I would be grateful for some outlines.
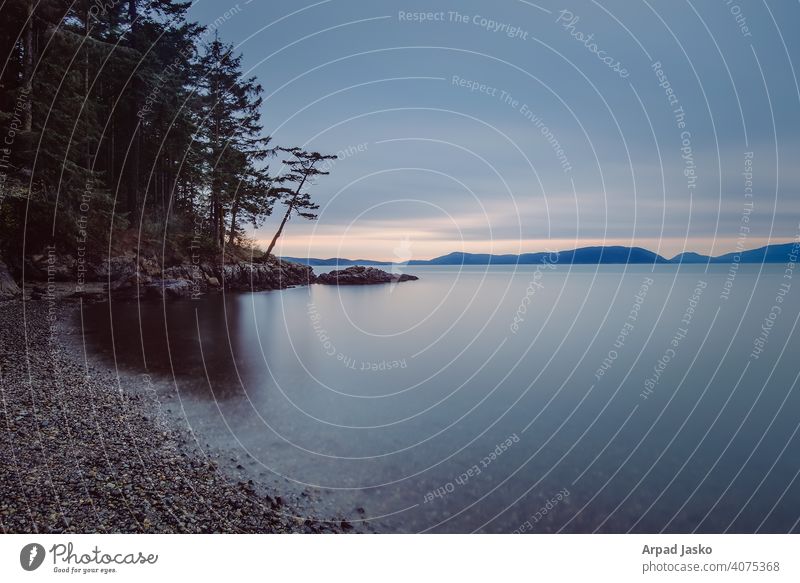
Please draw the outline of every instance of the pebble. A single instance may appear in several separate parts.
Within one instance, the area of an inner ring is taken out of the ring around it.
[[[304,512],[285,503],[283,496],[259,494],[252,481],[238,483],[204,453],[188,449],[177,427],[169,427],[154,403],[118,392],[116,375],[105,367],[87,368],[78,353],[70,350],[65,326],[77,304],[65,300],[58,304],[56,333],[52,336],[48,323],[48,302],[11,300],[0,303],[0,371],[7,419],[12,420],[0,434],[0,508],[3,533],[187,533],[238,532],[267,533],[298,532],[350,532],[354,527],[345,519],[323,521],[313,517],[294,519]]]

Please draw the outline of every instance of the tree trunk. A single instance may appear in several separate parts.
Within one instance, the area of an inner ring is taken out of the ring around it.
[[[139,82],[135,71],[131,80],[131,90],[128,96],[130,100],[129,106],[128,123],[129,136],[131,141],[127,163],[127,208],[132,218],[138,210],[139,172],[140,158],[140,134],[138,130],[139,123],[138,112],[138,102]],[[131,27],[131,48],[136,49],[138,27],[137,0],[129,0],[128,9],[128,16]]]
[[[212,110],[214,114],[214,128],[212,138],[212,160],[213,164],[212,171],[213,175],[212,180],[212,190],[211,194],[213,211],[212,218],[212,231],[214,235],[215,244],[219,250],[222,246],[219,237],[220,226],[223,222],[221,215],[221,187],[218,167],[220,163],[221,154],[219,140],[220,142],[220,111]],[[219,100],[219,90],[216,78],[214,78],[212,91],[213,99],[213,108],[218,108]]]
[[[28,21],[27,19],[24,41],[24,86],[28,103],[24,111],[23,127],[26,132],[32,132],[32,106],[31,97],[34,63],[33,47],[34,31],[34,0],[29,0],[28,7]]]
[[[275,234],[266,252],[265,257],[269,257],[278,239],[282,233],[284,227],[290,216],[290,214],[293,209],[294,198],[289,205],[285,214],[278,230]]]
[[[86,119],[86,134],[85,169],[90,170],[92,165],[91,160],[91,145],[90,141],[91,131],[91,124],[88,107],[89,99],[89,43],[91,14],[87,3],[87,8],[85,16],[85,25],[84,29],[85,37],[83,45],[84,50],[83,69],[84,96],[83,113]]]
[[[224,248],[224,212],[220,203],[218,213],[219,217],[217,234],[216,234],[218,245],[220,249]]]
[[[269,256],[277,241],[280,236],[293,208],[295,201],[300,193],[303,186],[309,176],[308,172],[306,172],[295,191],[286,213],[282,221],[278,230],[274,236],[266,252],[266,257]]]
[[[233,246],[234,242],[235,235],[236,221],[238,212],[239,200],[239,194],[238,189],[234,196],[234,200],[232,204],[231,212],[231,216],[229,236],[229,245]]]
[[[215,170],[215,177],[212,181],[213,220],[212,229],[213,239],[218,250],[222,250],[224,241],[221,235],[224,228],[224,220],[222,208],[222,181],[218,170]]]

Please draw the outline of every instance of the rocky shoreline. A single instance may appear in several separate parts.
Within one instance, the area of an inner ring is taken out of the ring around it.
[[[195,434],[163,410],[156,391],[143,385],[143,376],[109,370],[98,358],[85,354],[82,344],[70,340],[69,320],[82,301],[134,300],[194,298],[227,291],[266,291],[316,283],[343,284],[381,283],[412,280],[415,276],[398,276],[370,268],[356,268],[317,277],[311,267],[275,259],[214,264],[199,261],[163,267],[156,259],[125,255],[91,265],[68,256],[45,253],[11,267],[0,261],[0,390],[3,399],[5,428],[0,439],[0,530],[5,533],[199,533],[226,532],[279,533],[368,532],[372,528],[360,517],[320,517],[314,501],[322,492],[273,491],[248,479],[231,452],[213,452],[198,445]]]
[[[154,256],[121,255],[93,263],[80,261],[72,256],[47,253],[33,256],[24,263],[24,281],[31,282],[34,293],[43,294],[43,283],[72,282],[76,285],[73,296],[100,300],[102,295],[131,299],[165,299],[198,298],[206,294],[225,291],[267,291],[314,283],[317,279],[310,267],[273,258],[249,261],[239,260],[213,263],[196,257],[186,262],[167,265]],[[17,268],[18,276],[22,276],[22,268]]]
[[[0,448],[0,527],[4,533],[145,533],[191,533],[236,532],[281,533],[353,532],[354,526],[344,517],[318,518],[312,507],[296,495],[268,491],[248,480],[238,479],[220,459],[224,454],[199,449],[189,433],[178,428],[161,410],[157,399],[134,387],[142,378],[117,374],[72,351],[63,336],[67,333],[62,323],[77,306],[77,301],[22,301],[18,299],[0,302],[0,377],[5,417]]]
[[[34,300],[52,295],[57,283],[72,283],[74,287],[68,297],[102,301],[111,297],[126,299],[196,299],[208,294],[226,291],[269,291],[316,283],[331,285],[363,285],[393,283],[418,280],[414,275],[390,273],[373,267],[353,266],[315,276],[312,267],[275,258],[256,261],[232,261],[220,264],[200,260],[168,266],[159,263],[155,257],[146,258],[134,255],[121,255],[98,263],[83,263],[70,255],[59,255],[48,253],[33,256],[15,269],[17,278],[26,282],[19,287],[6,264],[0,261],[0,300],[16,297],[29,289]]]

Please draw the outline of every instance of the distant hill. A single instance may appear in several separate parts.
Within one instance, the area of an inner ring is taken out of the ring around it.
[[[342,258],[330,258],[326,259],[314,258],[281,257],[282,260],[312,266],[325,266],[348,265],[361,265],[365,266],[372,265],[387,265],[392,262],[360,259],[355,260]]]
[[[790,254],[795,243],[786,243],[784,244],[775,244],[762,247],[755,249],[738,252],[733,252],[713,257],[690,252],[682,253],[672,258],[669,263],[734,263],[736,255],[740,256],[738,262],[743,263],[780,263],[787,262]]]
[[[703,255],[693,252],[685,252],[677,255],[668,261],[671,263],[708,263],[710,258],[707,256]]]
[[[629,264],[732,263],[736,255],[740,256],[739,263],[775,263],[786,262],[794,244],[786,243],[765,246],[760,248],[713,257],[691,252],[684,252],[669,260],[649,250],[637,247],[615,246],[593,246],[558,252],[558,264]],[[547,252],[528,253],[517,255],[511,254],[497,255],[454,252],[428,260],[412,260],[401,265],[510,265],[539,264],[552,255]],[[281,257],[285,260],[312,266],[379,265],[391,265],[393,262],[358,259],[334,258],[323,259],[309,258]]]

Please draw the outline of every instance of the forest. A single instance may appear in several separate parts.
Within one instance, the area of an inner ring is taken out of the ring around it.
[[[260,226],[278,204],[282,220],[269,248],[271,252],[289,217],[315,219],[317,207],[307,190],[317,176],[326,174],[320,163],[333,157],[272,143],[262,124],[263,89],[255,77],[243,74],[240,54],[220,38],[214,26],[204,27],[188,19],[189,3],[170,0],[126,0],[122,1],[12,0],[4,5],[0,45],[4,59],[0,82],[0,257],[15,258],[55,246],[61,253],[74,254],[79,246],[100,257],[132,241],[156,241],[168,250],[192,248],[217,259],[254,246],[247,230]],[[286,171],[272,176],[269,163]]]

